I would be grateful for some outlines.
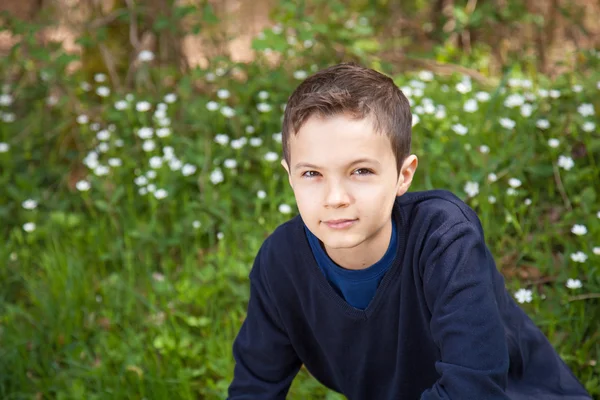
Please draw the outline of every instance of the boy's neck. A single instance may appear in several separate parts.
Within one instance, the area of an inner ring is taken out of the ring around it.
[[[386,252],[389,246],[392,233],[392,222],[391,218],[375,235],[353,248],[349,249],[330,249],[321,242],[322,247],[333,262],[343,268],[353,270],[358,270],[368,268],[380,260]]]

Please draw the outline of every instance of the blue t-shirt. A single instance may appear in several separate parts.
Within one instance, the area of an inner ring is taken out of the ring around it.
[[[311,248],[318,265],[326,277],[329,282],[339,295],[355,308],[363,310],[367,307],[373,297],[380,282],[384,274],[390,267],[396,255],[397,243],[396,223],[392,219],[392,233],[389,246],[383,257],[377,262],[368,268],[359,270],[351,270],[340,267],[329,257],[323,248],[318,238],[305,226],[305,231]]]

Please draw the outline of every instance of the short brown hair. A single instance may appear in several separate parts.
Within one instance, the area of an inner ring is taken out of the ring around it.
[[[342,63],[317,72],[302,82],[291,95],[285,108],[282,131],[282,139],[284,159],[290,165],[290,136],[298,133],[304,123],[312,116],[327,117],[341,114],[345,114],[355,119],[371,118],[376,132],[385,134],[389,137],[396,160],[398,173],[400,172],[403,161],[410,153],[411,144],[412,116],[409,103],[407,99],[391,78],[371,69],[362,67],[354,63]]]

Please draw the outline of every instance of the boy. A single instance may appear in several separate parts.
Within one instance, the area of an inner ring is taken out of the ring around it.
[[[232,347],[236,363],[229,399],[284,399],[302,363],[319,382],[352,400],[431,399],[561,399],[582,400],[591,398],[542,334],[509,295],[487,247],[478,217],[464,202],[443,190],[407,193],[418,165],[417,157],[410,154],[412,118],[408,101],[389,77],[354,64],[341,64],[318,72],[300,84],[288,101],[283,122],[283,162],[301,214],[280,226],[261,246],[250,274],[251,290],[247,316]]]

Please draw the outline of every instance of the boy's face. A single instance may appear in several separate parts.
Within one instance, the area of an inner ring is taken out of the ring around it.
[[[354,120],[344,115],[324,118],[313,116],[302,127],[297,134],[290,137],[290,165],[281,161],[288,174],[302,219],[310,230],[322,241],[328,254],[344,252],[350,249],[370,252],[388,248],[391,231],[391,212],[395,198],[405,193],[410,185],[418,161],[413,154],[406,159],[399,175],[396,166],[396,160],[387,135],[375,133],[370,119]]]

